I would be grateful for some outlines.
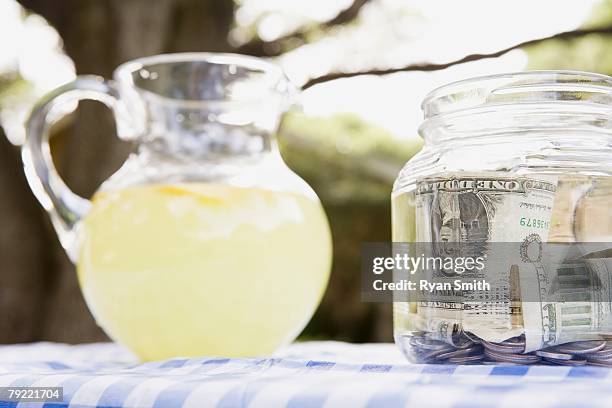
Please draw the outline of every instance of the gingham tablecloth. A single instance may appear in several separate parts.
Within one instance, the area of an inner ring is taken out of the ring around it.
[[[264,407],[492,407],[612,407],[612,371],[605,368],[588,367],[516,366],[474,366],[420,365],[407,363],[392,344],[375,344],[357,345],[333,342],[297,343],[270,358],[237,359],[215,358],[177,359],[139,364],[127,352],[116,345],[107,343],[72,346],[48,343],[0,346],[0,386],[61,386],[64,390],[64,404],[46,404],[0,402],[0,407]]]

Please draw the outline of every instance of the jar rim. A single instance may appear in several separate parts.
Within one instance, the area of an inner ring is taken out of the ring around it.
[[[439,87],[428,93],[421,106],[426,120],[439,116],[462,111],[496,105],[504,105],[526,103],[548,103],[583,102],[593,104],[610,106],[612,99],[612,77],[602,74],[579,71],[561,70],[536,70],[532,71],[516,72],[480,76],[453,82]]]

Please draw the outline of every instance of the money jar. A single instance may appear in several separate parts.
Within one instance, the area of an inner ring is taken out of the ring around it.
[[[425,147],[401,169],[392,192],[393,243],[417,243],[433,249],[434,254],[456,256],[458,252],[483,256],[482,269],[473,268],[462,274],[434,264],[421,278],[446,281],[489,279],[490,288],[454,286],[417,295],[407,291],[394,294],[394,338],[404,354],[413,362],[451,364],[539,364],[612,366],[612,297],[612,244],[612,208],[612,77],[591,73],[567,71],[536,71],[478,77],[449,84],[432,91],[423,101],[424,120],[419,129]]]

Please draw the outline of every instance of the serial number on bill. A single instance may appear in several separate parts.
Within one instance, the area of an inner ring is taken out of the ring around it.
[[[63,402],[63,387],[0,387],[0,401],[5,402]]]
[[[522,217],[519,222],[520,226],[527,227],[537,228],[542,229],[549,229],[550,225],[550,221],[541,219],[534,218],[530,218]]]

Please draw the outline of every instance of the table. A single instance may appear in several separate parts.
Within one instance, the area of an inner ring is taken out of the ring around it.
[[[271,357],[242,359],[213,358],[177,359],[139,364],[127,351],[112,343],[99,343],[73,346],[53,343],[41,343],[0,346],[0,386],[63,386],[65,403],[43,405],[47,407],[276,407],[463,407],[612,407],[612,370],[596,367],[508,366],[462,366],[409,364],[392,344],[353,344],[334,342],[305,342],[292,345]],[[0,407],[38,407],[44,404],[16,404],[3,401]]]

